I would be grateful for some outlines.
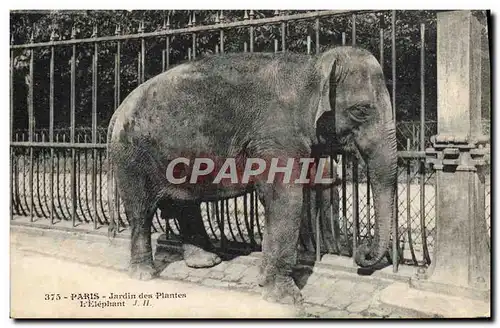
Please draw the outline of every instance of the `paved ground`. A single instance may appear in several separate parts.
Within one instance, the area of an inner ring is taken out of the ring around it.
[[[156,253],[156,264],[163,269],[158,280],[146,282],[137,282],[128,278],[125,273],[129,258],[127,240],[116,239],[113,245],[103,239],[99,242],[92,238],[75,238],[73,233],[44,234],[41,228],[36,230],[11,228],[11,245],[12,253],[11,270],[13,295],[12,316],[32,316],[43,308],[48,315],[63,317],[87,316],[126,317],[296,317],[323,318],[410,318],[435,317],[435,314],[418,312],[385,305],[380,301],[380,295],[393,281],[376,277],[366,277],[344,272],[299,268],[296,272],[296,277],[306,301],[303,310],[266,302],[260,299],[260,288],[257,284],[259,259],[254,256],[240,256],[209,269],[192,269],[187,267],[178,254]],[[188,296],[183,299],[152,299],[153,307],[138,307],[132,305],[135,300],[127,300],[128,306],[115,308],[81,308],[77,300],[44,301],[45,294],[58,293],[68,294],[95,293],[103,294],[129,292],[138,296],[141,292],[154,294],[162,291],[184,293]]]
[[[125,273],[91,266],[16,248],[12,252],[13,259],[11,268],[13,275],[12,283],[11,316],[16,318],[37,317],[57,317],[61,318],[88,317],[113,318],[126,317],[138,318],[142,317],[195,318],[223,318],[246,317],[256,318],[261,317],[284,318],[297,316],[296,310],[292,307],[266,302],[256,295],[237,291],[228,291],[171,280],[164,280],[143,282],[130,279]],[[113,300],[110,293],[125,295],[126,300]],[[89,305],[105,306],[107,300],[118,306],[96,307],[89,307]],[[83,298],[92,298],[92,304]]]

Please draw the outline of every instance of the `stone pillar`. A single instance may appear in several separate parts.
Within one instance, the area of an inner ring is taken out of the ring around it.
[[[489,241],[484,214],[484,174],[483,169],[488,151],[489,136],[483,136],[481,130],[481,25],[472,11],[451,11],[437,14],[438,135],[431,137],[433,147],[427,150],[427,161],[433,166],[436,176],[436,230],[434,254],[430,268],[425,272],[420,271],[410,283],[415,288],[481,299],[490,298],[490,256]]]

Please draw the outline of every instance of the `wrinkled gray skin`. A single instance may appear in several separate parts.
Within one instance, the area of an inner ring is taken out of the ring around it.
[[[238,196],[255,188],[264,206],[266,214],[261,272],[265,298],[282,302],[301,302],[301,293],[290,275],[295,262],[305,192],[316,192],[297,184],[269,184],[259,180],[252,184],[220,186],[212,184],[173,185],[167,182],[165,173],[168,162],[179,156],[193,158],[210,156],[220,158],[318,157],[332,147],[359,153],[371,168],[377,232],[372,245],[362,245],[355,254],[355,260],[362,267],[373,266],[381,260],[388,249],[393,211],[397,162],[395,128],[388,91],[380,65],[370,53],[359,48],[337,47],[317,56],[290,54],[247,53],[218,55],[179,65],[149,80],[130,93],[113,115],[109,128],[108,153],[121,198],[131,225],[131,274],[140,279],[151,279],[156,273],[153,263],[150,233],[153,213],[159,208],[166,216],[179,217],[185,260],[191,267],[207,267],[220,263],[220,258],[214,254],[201,220],[200,202]]]

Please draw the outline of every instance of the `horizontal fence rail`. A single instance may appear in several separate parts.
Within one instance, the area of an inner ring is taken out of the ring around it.
[[[322,17],[328,17],[349,14],[376,12],[376,11],[361,10],[357,11],[349,10],[324,10],[326,11],[309,12],[301,14],[290,15],[259,19],[244,21],[239,21],[202,26],[184,28],[151,32],[146,32],[135,34],[98,37],[97,36],[75,40],[65,40],[15,45],[11,45],[11,49],[25,49],[56,46],[65,46],[78,44],[114,41],[118,41],[139,39],[166,36],[195,33],[200,32],[207,32],[220,30],[263,25],[269,25],[276,24],[287,21],[292,21],[309,20]]]
[[[434,234],[436,222],[434,173],[426,163],[425,149],[429,146],[429,138],[437,131],[437,122],[428,120],[429,110],[425,95],[436,88],[435,83],[428,85],[427,48],[433,46],[426,38],[430,33],[426,24],[420,23],[414,42],[420,51],[419,83],[398,81],[401,68],[396,65],[397,59],[404,56],[397,48],[398,11],[348,11],[344,10],[312,11],[288,16],[277,10],[272,17],[256,18],[254,10],[244,11],[242,20],[227,21],[223,11],[217,12],[214,24],[202,25],[196,22],[196,12],[189,13],[187,27],[172,28],[171,12],[167,12],[161,29],[148,33],[142,20],[135,34],[123,34],[120,25],[116,26],[114,35],[100,36],[95,25],[91,37],[77,38],[74,26],[68,39],[62,41],[54,30],[48,42],[35,42],[33,32],[28,43],[10,45],[11,93],[10,99],[11,137],[10,157],[11,163],[11,210],[13,215],[28,216],[33,221],[46,220],[55,227],[62,222],[70,223],[72,227],[84,225],[98,230],[110,223],[110,209],[117,205],[117,219],[122,232],[128,228],[128,221],[117,193],[111,196],[115,204],[108,203],[106,143],[107,125],[112,113],[131,90],[151,77],[184,60],[194,60],[205,54],[216,54],[231,51],[248,52],[261,51],[276,52],[299,51],[309,54],[318,54],[327,46],[360,44],[360,35],[371,40],[372,50],[384,69],[395,119],[404,107],[398,106],[401,95],[397,93],[403,85],[418,85],[418,90],[404,96],[420,99],[420,108],[412,110],[420,116],[418,121],[404,122],[396,121],[398,146],[397,214],[393,223],[391,261],[396,272],[399,263],[427,266],[431,261],[435,243]],[[309,222],[298,246],[303,250],[319,257],[326,252],[351,257],[356,247],[365,241],[372,241],[375,234],[375,215],[369,168],[355,158],[341,154],[335,159],[339,185],[330,189],[331,201],[327,215],[315,223]],[[203,223],[212,241],[223,248],[257,250],[261,249],[265,212],[255,192],[240,197],[202,204]],[[179,222],[158,210],[153,221],[153,231],[165,233],[169,241],[179,240]],[[25,83],[21,88],[14,82],[15,58],[28,58],[28,64],[23,68]],[[321,32],[324,25],[336,25],[332,19],[343,19],[343,30],[325,40]],[[298,41],[289,39],[290,31],[298,21],[307,23],[307,29]],[[373,15],[373,28],[362,35],[359,20],[362,15]],[[485,191],[486,198],[485,215],[489,227],[490,215],[490,182],[486,178]],[[48,117],[48,125],[38,126],[41,111]],[[257,34],[259,28],[271,26],[270,35]],[[483,132],[489,135],[489,121],[484,120]],[[15,119],[26,123],[21,130],[14,125]],[[83,114],[88,118],[83,127],[79,119]],[[151,40],[162,40],[150,48]],[[188,42],[182,43],[178,36],[186,37]],[[333,236],[333,244],[324,236]],[[230,42],[238,39],[237,48]],[[39,79],[48,83],[36,83]]]

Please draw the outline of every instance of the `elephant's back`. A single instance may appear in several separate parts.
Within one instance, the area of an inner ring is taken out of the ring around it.
[[[159,151],[176,152],[177,154],[187,151],[191,153],[210,153],[222,156],[230,156],[239,151],[248,140],[271,140],[288,129],[293,131],[293,111],[304,106],[301,102],[305,98],[301,93],[314,78],[310,72],[306,56],[294,56],[291,64],[286,64],[291,60],[277,56],[264,54],[265,55],[239,55],[213,56],[179,65],[147,81],[134,90],[123,102],[116,112],[116,122],[112,137],[113,141],[120,141],[120,136],[142,142],[149,140],[148,145],[152,145]]]

